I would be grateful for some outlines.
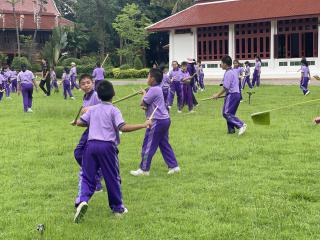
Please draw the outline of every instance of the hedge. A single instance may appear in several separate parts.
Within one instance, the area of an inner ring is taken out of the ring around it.
[[[21,68],[21,64],[26,64],[27,66],[27,68],[31,68],[31,64],[30,63],[26,57],[20,57],[20,60],[19,57],[15,57],[13,60],[12,65],[11,63],[11,67],[12,67],[16,70],[20,70]]]
[[[72,62],[73,62],[77,65],[81,65],[81,60],[77,58],[68,58],[64,59],[61,63],[62,64],[58,64],[61,66],[70,67]]]

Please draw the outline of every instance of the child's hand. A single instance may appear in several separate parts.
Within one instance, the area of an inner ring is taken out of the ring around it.
[[[142,111],[143,110],[147,110],[147,107],[145,106],[141,106]]]
[[[81,115],[82,115],[89,111],[90,107],[83,107],[81,111]]]
[[[216,100],[219,98],[219,95],[217,94],[215,94],[211,97]]]
[[[76,121],[73,120],[73,121],[69,123],[73,126],[76,126],[77,122],[76,124]]]
[[[146,128],[151,128],[152,124],[152,120],[148,119],[149,120],[146,120],[144,124]]]

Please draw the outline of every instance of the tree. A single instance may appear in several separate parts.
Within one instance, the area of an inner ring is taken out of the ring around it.
[[[16,34],[17,42],[18,52],[18,56],[20,60],[21,54],[20,43],[19,30],[17,17],[16,12],[16,4],[22,1],[23,0],[7,0],[8,3],[11,4],[15,22]]]
[[[120,38],[120,48],[116,49],[119,55],[125,58],[127,64],[132,65],[136,56],[142,56],[145,49],[149,47],[148,43],[147,38],[149,34],[145,28],[151,24],[151,22],[139,8],[137,4],[127,4],[122,10],[120,14],[116,18],[112,25],[118,34]]]
[[[160,1],[156,0],[151,0],[150,4],[153,5],[159,6],[161,7],[168,8],[172,11],[172,15],[173,14],[182,10],[190,6],[195,3],[195,0],[164,0]]]
[[[74,58],[75,57],[79,57],[78,55],[83,51],[84,51],[89,40],[89,35],[82,31],[78,25],[77,25],[72,29],[67,29],[67,43],[68,41],[66,48],[68,51],[72,52]]]
[[[77,0],[55,0],[56,5],[59,11],[62,15],[63,16],[68,18],[74,20],[75,14],[76,14],[75,9],[77,2]]]
[[[61,27],[56,27],[58,28],[53,29],[52,35],[49,41],[47,41],[42,51],[42,56],[48,60],[50,66],[56,66],[59,61],[61,53],[61,52],[67,45],[67,33],[65,29]]]

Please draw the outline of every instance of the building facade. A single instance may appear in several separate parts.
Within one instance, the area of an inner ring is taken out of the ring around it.
[[[16,19],[14,17],[12,6],[6,0],[0,1],[0,53],[6,54],[12,57],[17,54],[17,47],[16,28],[15,21],[17,21],[19,29],[19,35],[32,36],[37,29],[37,34],[35,47],[38,52],[44,45],[51,35],[53,28],[60,26],[73,26],[72,22],[66,19],[62,18],[53,0],[49,0],[40,14],[40,12],[38,0],[26,0],[18,2],[15,7],[16,9]],[[22,43],[21,48],[22,53],[26,51]]]
[[[150,26],[148,31],[167,31],[170,35],[170,41],[169,56],[170,60],[182,61],[192,57],[202,62],[205,67],[205,72],[208,77],[221,76],[222,71],[219,67],[221,56],[230,55],[233,59],[237,59],[243,62],[247,60],[253,63],[256,55],[261,57],[263,65],[262,73],[263,77],[282,78],[289,78],[298,76],[297,72],[299,69],[301,57],[306,57],[310,64],[311,73],[320,73],[320,23],[320,1],[306,0],[232,0],[222,1],[199,1],[189,8]]]

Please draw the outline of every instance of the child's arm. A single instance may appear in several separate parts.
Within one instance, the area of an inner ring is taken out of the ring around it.
[[[145,123],[141,124],[124,124],[121,128],[120,126],[120,131],[125,132],[131,132],[139,130],[145,128],[150,128],[152,125],[152,120],[146,120]]]
[[[75,126],[84,127],[88,127],[88,125],[84,122],[80,120],[75,121],[77,122],[72,121],[71,124],[71,125]]]
[[[225,88],[222,88],[220,91],[212,96],[213,99],[217,99],[224,94],[225,94],[226,91]]]

